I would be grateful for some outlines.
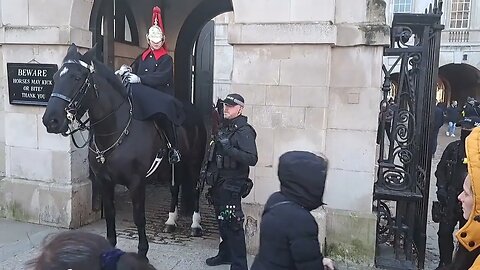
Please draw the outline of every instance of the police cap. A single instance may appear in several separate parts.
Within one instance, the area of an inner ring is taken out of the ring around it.
[[[460,121],[456,124],[460,126],[461,126],[462,129],[472,129],[476,127],[480,127],[480,117],[478,116],[468,116],[470,117],[465,117]]]
[[[244,98],[240,95],[235,93],[233,94],[229,94],[223,101],[222,99],[222,103],[226,104],[230,106],[241,105],[239,106],[244,107]]]

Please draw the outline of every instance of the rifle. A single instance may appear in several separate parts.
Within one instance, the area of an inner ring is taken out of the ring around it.
[[[212,172],[208,172],[209,166],[214,158],[215,149],[217,138],[218,131],[223,120],[223,105],[221,99],[217,99],[216,105],[212,107],[212,126],[211,133],[209,141],[207,145],[207,149],[201,168],[199,177],[196,188],[201,194],[202,192],[208,177]],[[210,166],[215,168],[217,166]]]

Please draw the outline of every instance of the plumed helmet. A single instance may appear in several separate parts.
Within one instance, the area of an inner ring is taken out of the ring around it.
[[[152,16],[152,25],[149,29],[147,35],[146,34],[147,41],[151,41],[155,43],[158,43],[166,41],[165,40],[164,28],[162,19],[161,15],[161,11],[159,7],[155,6],[153,9]]]

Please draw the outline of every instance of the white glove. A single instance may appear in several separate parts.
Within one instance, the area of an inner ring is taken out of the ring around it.
[[[126,74],[124,73],[128,73],[132,71],[131,67],[127,65],[126,66],[125,64],[121,66],[119,70],[115,71],[115,75],[118,75],[123,77]]]
[[[323,258],[323,264],[325,269],[328,270],[335,270],[334,265],[332,260],[328,258]]]
[[[128,76],[128,82],[132,84],[139,83],[141,83],[141,81],[140,77],[133,73],[130,73]]]

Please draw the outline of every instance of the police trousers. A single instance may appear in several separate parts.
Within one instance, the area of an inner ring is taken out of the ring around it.
[[[454,249],[454,244],[453,233],[457,224],[459,224],[460,229],[467,221],[463,218],[460,204],[455,204],[452,208],[447,210],[447,216],[440,220],[439,225],[439,229],[437,233],[438,237],[438,241],[440,257],[440,264],[450,264],[452,261],[452,257]]]
[[[225,259],[232,261],[230,270],[248,270],[247,264],[246,253],[245,234],[243,226],[244,219],[244,215],[241,204],[241,191],[244,184],[244,179],[219,179],[218,184],[212,187],[212,195],[216,217],[218,222],[219,230],[222,240],[219,246],[219,255]]]

